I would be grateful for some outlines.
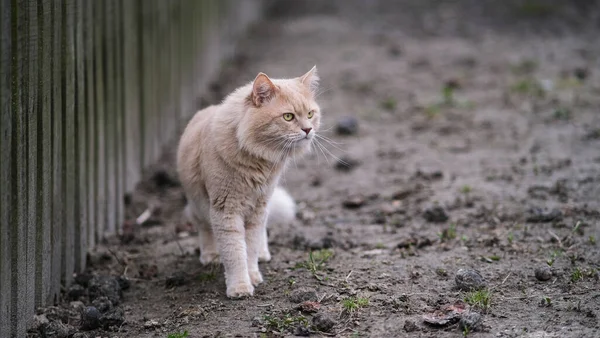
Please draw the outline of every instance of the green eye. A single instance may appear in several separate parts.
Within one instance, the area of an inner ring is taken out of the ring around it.
[[[289,121],[293,120],[294,116],[292,113],[284,113],[283,116],[284,120]]]
[[[308,112],[308,117],[310,120],[313,116],[314,114],[314,110],[313,112],[312,110]]]

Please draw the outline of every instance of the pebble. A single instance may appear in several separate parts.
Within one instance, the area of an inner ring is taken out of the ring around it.
[[[111,327],[118,327],[122,325],[125,321],[124,313],[123,309],[119,308],[114,308],[108,312],[101,315],[100,320],[101,324],[103,328],[107,329]]]
[[[406,332],[411,332],[418,331],[419,329],[419,328],[414,321],[410,320],[406,320],[403,327]]]
[[[353,196],[352,196],[345,200],[342,203],[345,208],[352,209],[356,209],[361,207],[365,204],[365,200],[362,196],[357,195]]]
[[[550,267],[548,266],[542,266],[541,267],[537,267],[534,271],[536,279],[540,281],[546,281],[551,279],[552,275],[552,271]]]
[[[118,305],[122,297],[122,292],[121,287],[117,278],[110,276],[100,275],[102,276],[95,276],[89,280],[88,290],[90,299],[93,300],[99,297],[105,296],[111,301],[113,305]]]
[[[438,206],[432,206],[434,207],[427,208],[424,212],[423,216],[428,222],[437,223],[441,223],[446,222],[449,218],[446,212],[442,207]]]
[[[81,330],[94,330],[100,326],[100,316],[101,316],[100,312],[97,308],[93,306],[89,306],[84,309],[81,314]]]
[[[467,331],[469,332],[477,330],[477,329],[480,325],[482,320],[482,315],[477,312],[469,311],[465,313],[464,313],[461,318],[459,322],[459,326],[460,330],[464,332]]]
[[[338,134],[343,135],[353,135],[357,133],[358,131],[358,120],[354,117],[350,116],[347,116],[340,118],[337,123],[336,130]]]
[[[79,298],[85,294],[85,288],[82,286],[78,284],[74,284],[69,287],[68,294],[68,299],[71,300],[79,300]]]
[[[179,271],[177,272],[176,272],[172,275],[166,278],[165,285],[168,288],[170,288],[183,285],[187,283],[187,275],[185,272]]]
[[[289,297],[291,302],[296,303],[301,303],[307,301],[317,301],[317,294],[315,289],[311,288],[300,288],[291,292]]]
[[[530,213],[526,220],[527,222],[536,223],[545,223],[554,221],[562,219],[563,213],[557,209],[553,209],[548,211],[540,208],[534,208],[530,210]]]
[[[326,333],[331,331],[335,325],[335,321],[331,319],[328,315],[320,313],[320,314],[315,315],[312,320],[313,325],[317,330],[322,332],[326,332]]]
[[[486,283],[484,279],[478,271],[471,269],[460,269],[456,272],[455,281],[458,288],[464,291],[468,291],[481,289],[485,287]]]
[[[92,305],[102,313],[106,312],[112,309],[113,308],[113,304],[106,296],[102,296],[93,300]]]

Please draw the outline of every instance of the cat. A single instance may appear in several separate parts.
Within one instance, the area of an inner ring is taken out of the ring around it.
[[[255,288],[263,281],[258,265],[259,261],[269,261],[271,257],[268,247],[266,222],[290,222],[295,216],[295,202],[287,192],[278,186],[278,181],[289,159],[307,153],[320,126],[321,110],[315,99],[319,80],[316,66],[304,75],[290,79],[271,79],[264,73],[259,73],[253,81],[235,90],[224,99],[221,104],[210,106],[196,113],[186,127],[180,139],[177,155],[177,170],[188,201],[184,211],[185,217],[198,228],[200,240],[200,260],[202,264],[221,262],[225,269],[226,295],[231,298],[252,297]]]

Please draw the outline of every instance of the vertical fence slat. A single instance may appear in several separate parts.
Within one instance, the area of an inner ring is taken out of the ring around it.
[[[86,256],[88,245],[88,217],[86,197],[87,197],[87,178],[85,170],[86,164],[87,134],[85,133],[87,124],[86,93],[85,70],[85,60],[86,56],[84,48],[84,13],[83,0],[76,0],[74,4],[74,31],[75,53],[75,110],[75,121],[76,158],[75,163],[77,183],[75,193],[76,216],[75,237],[75,271],[81,271],[85,268]]]
[[[40,64],[38,73],[40,90],[38,98],[39,102],[38,109],[38,121],[41,134],[38,140],[38,150],[40,154],[40,165],[38,169],[39,181],[39,191],[41,191],[41,218],[37,228],[37,251],[38,259],[36,284],[41,284],[36,295],[36,303],[39,305],[48,303],[52,301],[51,290],[51,270],[52,230],[52,179],[53,175],[52,164],[52,92],[52,53],[53,47],[52,43],[53,29],[51,17],[53,0],[43,0],[38,6],[38,10],[41,43],[39,52]]]
[[[74,86],[75,82],[74,75],[74,43],[73,28],[74,24],[73,19],[73,0],[65,0],[62,2],[63,18],[62,34],[63,44],[63,93],[64,97],[63,124],[63,132],[64,172],[63,170],[65,211],[66,215],[63,232],[63,280],[67,285],[71,281],[74,270],[75,261],[74,257],[75,253],[74,243],[75,229],[74,229],[77,218],[78,210],[76,210],[75,196],[76,184],[78,180],[76,176],[76,157],[75,120],[75,93]]]
[[[30,303],[28,281],[33,280],[35,276],[29,276],[28,262],[28,218],[27,212],[28,208],[27,193],[27,146],[28,126],[26,117],[28,105],[28,57],[28,42],[26,34],[18,33],[28,31],[28,4],[26,0],[12,1],[17,5],[12,8],[12,88],[12,142],[11,153],[12,198],[11,219],[9,223],[11,228],[10,241],[12,260],[11,278],[12,288],[11,301],[13,319],[12,326],[14,333],[21,332],[29,322],[28,318],[32,311],[28,307]]]
[[[115,25],[114,14],[114,1],[108,0],[102,2],[105,7],[105,22],[103,36],[104,53],[105,61],[104,77],[105,87],[105,94],[104,99],[106,103],[105,116],[106,116],[105,127],[105,132],[106,146],[105,150],[106,168],[106,206],[107,214],[105,231],[109,234],[114,233],[116,221],[116,157],[116,134],[116,96],[114,54]]]
[[[10,247],[11,230],[10,223],[10,210],[12,210],[11,199],[12,193],[11,186],[12,178],[11,173],[12,161],[11,157],[12,135],[12,103],[11,88],[12,72],[10,63],[12,54],[11,0],[0,0],[0,47],[2,51],[0,55],[0,288],[3,292],[0,292],[0,335],[8,336],[11,326],[12,311],[11,304],[12,287],[11,280],[11,265],[12,257]]]
[[[52,8],[51,11],[52,39],[52,70],[53,70],[51,82],[52,88],[52,110],[51,114],[52,128],[52,220],[51,240],[52,244],[51,292],[54,302],[58,301],[62,271],[62,238],[63,226],[65,218],[64,206],[63,157],[64,157],[62,144],[63,126],[62,122],[63,102],[63,89],[61,81],[63,72],[63,62],[61,34],[62,32],[62,10],[60,1],[51,1]]]
[[[115,17],[114,25],[115,29],[114,40],[114,53],[115,97],[116,101],[115,108],[115,138],[116,142],[115,147],[115,153],[116,159],[115,164],[115,175],[116,187],[114,204],[116,204],[116,231],[120,233],[121,227],[124,217],[123,197],[124,195],[124,164],[125,156],[124,123],[126,112],[124,106],[124,65],[122,45],[123,37],[123,1],[117,0],[114,5]]]
[[[96,40],[95,31],[94,4],[90,1],[84,1],[85,24],[84,37],[86,54],[85,63],[85,106],[87,118],[85,132],[87,140],[86,163],[86,180],[88,188],[87,200],[88,218],[88,245],[90,248],[94,246],[96,242],[98,203],[96,192],[97,173],[96,158],[97,154],[96,141],[96,104],[95,67],[96,49],[95,44]]]
[[[141,88],[138,83],[141,52],[141,36],[139,33],[139,18],[138,11],[142,10],[137,6],[138,2],[134,0],[123,1],[123,16],[122,20],[124,33],[123,42],[124,73],[125,117],[124,127],[125,145],[126,180],[125,185],[125,190],[129,192],[133,191],[134,185],[140,178],[141,168],[141,139],[142,135],[140,131],[142,124],[141,118],[140,103]]]
[[[42,258],[37,253],[37,225],[41,220],[41,212],[40,207],[41,195],[38,171],[40,165],[38,148],[39,126],[38,116],[39,104],[39,61],[39,43],[42,38],[39,34],[38,23],[38,7],[36,3],[30,1],[26,12],[28,24],[25,30],[28,42],[27,78],[28,86],[26,109],[27,134],[25,136],[27,140],[27,174],[28,218],[26,230],[27,242],[27,269],[26,274],[28,290],[24,301],[32,316],[36,297],[36,289],[41,281],[37,274],[38,258]]]
[[[106,140],[105,135],[105,108],[104,57],[104,46],[103,35],[105,22],[104,21],[105,12],[104,9],[105,1],[93,1],[94,9],[94,57],[95,61],[94,84],[96,88],[95,95],[95,148],[96,154],[94,164],[96,169],[95,190],[97,198],[96,211],[96,237],[99,241],[105,233],[107,211],[106,204],[106,169],[105,144]]]

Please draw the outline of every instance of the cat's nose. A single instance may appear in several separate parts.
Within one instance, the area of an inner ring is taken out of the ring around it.
[[[312,129],[313,128],[302,128],[302,129],[306,134],[307,135],[309,134]]]

